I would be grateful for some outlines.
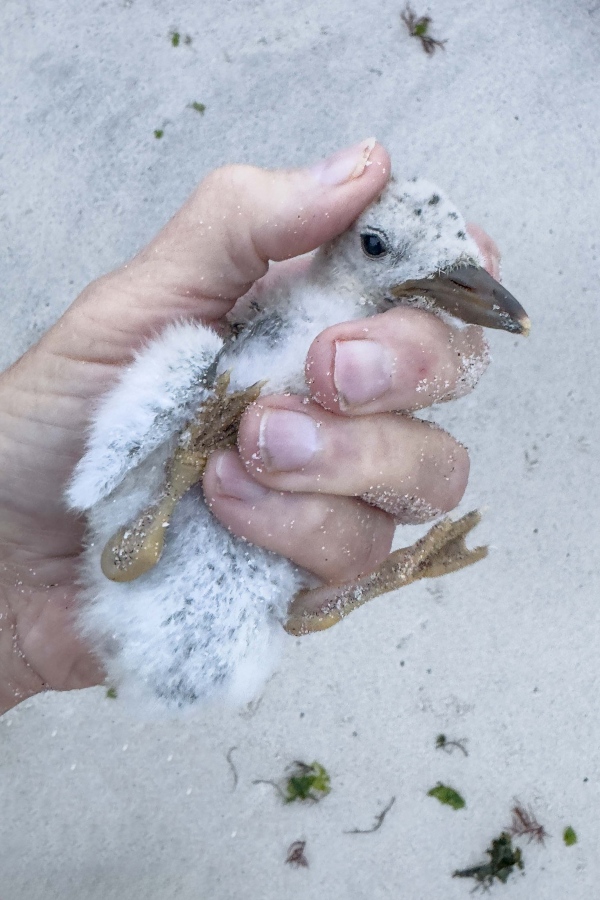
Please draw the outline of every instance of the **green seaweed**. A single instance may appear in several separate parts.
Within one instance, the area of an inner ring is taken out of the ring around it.
[[[162,129],[155,129],[154,132],[154,136],[157,140],[162,138],[164,134],[164,130]]]
[[[572,826],[567,826],[563,832],[563,840],[566,846],[568,847],[572,846],[577,843],[578,838],[576,833]]]
[[[324,767],[316,761],[309,765],[297,760],[285,771],[289,773],[283,783],[268,779],[255,779],[252,784],[268,784],[275,788],[282,800],[286,803],[297,801],[307,801],[318,802],[331,791],[330,776]]]
[[[522,871],[524,867],[521,850],[512,846],[511,836],[506,832],[502,832],[499,837],[493,840],[486,853],[489,857],[489,861],[463,870],[457,870],[453,873],[453,877],[466,878],[474,878],[480,886],[486,889],[493,885],[495,879],[505,884],[516,867]]]
[[[447,40],[440,40],[432,37],[429,30],[432,20],[430,16],[425,15],[419,17],[411,7],[408,2],[401,14],[401,18],[411,36],[419,39],[424,50],[428,55],[432,55],[437,48],[443,49]]]
[[[300,761],[295,761],[286,782],[284,797],[286,803],[311,800],[317,802],[331,791],[329,774],[321,764],[315,761],[309,765]]]
[[[192,41],[192,37],[188,34],[182,36],[178,31],[172,31],[169,36],[171,43],[173,47],[179,47],[182,42],[186,45],[191,45]]]
[[[206,105],[197,101],[194,101],[189,105],[191,109],[192,109],[203,115],[206,109]]]
[[[115,688],[113,687],[109,687],[106,692],[106,697],[110,699],[117,699],[117,692]]]
[[[458,810],[464,808],[466,804],[462,796],[457,791],[450,787],[439,782],[435,787],[428,791],[427,795],[436,798],[440,803],[451,806],[454,810]]]

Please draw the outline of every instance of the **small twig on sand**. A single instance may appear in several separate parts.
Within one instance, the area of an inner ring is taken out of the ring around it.
[[[375,823],[373,827],[365,830],[356,828],[343,832],[347,834],[369,834],[378,830],[382,825],[387,814],[395,803],[395,796],[393,796],[387,805],[375,818]]]
[[[275,788],[282,800],[286,801],[286,796],[283,791],[280,785],[276,782],[272,780],[261,779],[257,779],[252,781],[252,785],[265,784],[269,785]]]
[[[451,740],[447,739],[445,734],[439,734],[436,739],[436,749],[441,749],[450,754],[452,753],[454,748],[459,749],[467,758],[469,754],[465,746],[468,739],[464,738]]]
[[[238,749],[237,746],[232,746],[229,750],[226,755],[227,761],[231,769],[233,777],[233,783],[232,792],[236,789],[239,779],[237,770],[235,765],[232,759],[232,753]]]

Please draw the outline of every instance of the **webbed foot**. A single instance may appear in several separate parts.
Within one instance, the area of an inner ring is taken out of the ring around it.
[[[479,511],[472,511],[455,522],[447,518],[434,525],[427,534],[413,545],[394,552],[373,572],[348,585],[320,587],[312,590],[299,592],[294,598],[288,611],[288,618],[284,626],[285,630],[292,635],[301,635],[329,628],[364,603],[380,595],[397,589],[424,577],[436,577],[461,569],[487,556],[488,548],[484,546],[470,550],[465,543],[465,537],[479,522],[481,517]]]

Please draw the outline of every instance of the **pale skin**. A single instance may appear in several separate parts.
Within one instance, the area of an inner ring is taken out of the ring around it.
[[[390,175],[390,157],[376,144],[364,169],[359,144],[338,155],[330,167],[319,165],[306,170],[268,171],[245,166],[228,166],[209,175],[154,240],[126,265],[90,284],[42,339],[0,377],[0,713],[41,691],[79,689],[102,682],[104,675],[91,650],[76,633],[77,569],[85,522],[65,510],[64,488],[84,448],[85,433],[95,401],[110,388],[145,340],[173,320],[193,317],[223,329],[225,316],[258,279],[281,277],[281,266],[266,274],[270,260],[291,260],[341,233],[379,193]],[[480,329],[472,326],[457,332],[433,316],[420,310],[396,309],[376,317],[329,328],[313,343],[306,361],[311,400],[265,394],[243,415],[238,449],[213,453],[204,476],[204,492],[214,514],[237,535],[288,557],[332,586],[371,571],[387,557],[398,518],[357,498],[374,483],[386,485],[386,496],[407,494],[407,485],[417,486],[419,499],[433,510],[449,511],[461,500],[470,470],[467,451],[447,433],[393,413],[397,410],[414,410],[462,392],[460,358],[483,356],[486,346]],[[335,378],[333,362],[338,343],[364,339],[383,344],[395,359],[394,376],[367,399],[370,374],[357,363]],[[273,412],[300,410],[320,422],[321,448],[307,464],[291,466],[284,425]],[[494,242],[480,229],[470,226],[491,274],[497,275],[499,256]],[[351,393],[359,384],[360,403],[340,402],[340,383]],[[423,514],[408,511],[400,516],[406,523]],[[339,178],[346,162],[352,177]],[[351,168],[354,154],[359,172]]]

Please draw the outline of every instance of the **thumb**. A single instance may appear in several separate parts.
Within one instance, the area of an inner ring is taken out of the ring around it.
[[[200,184],[181,209],[149,245],[139,252],[129,264],[91,284],[67,312],[70,327],[57,329],[54,338],[67,346],[55,349],[67,355],[111,363],[125,363],[145,339],[171,321],[183,317],[195,317],[207,322],[215,322],[224,316],[253,283],[267,272],[269,260],[282,260],[308,252],[344,231],[382,190],[389,176],[390,164],[386,151],[372,139],[365,140],[303,170],[266,170],[244,165],[231,165],[213,171]]]

